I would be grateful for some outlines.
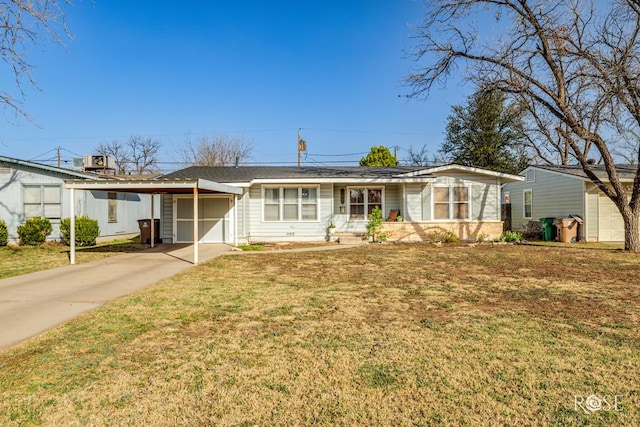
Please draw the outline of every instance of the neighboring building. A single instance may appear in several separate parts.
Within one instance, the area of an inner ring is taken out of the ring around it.
[[[100,179],[99,175],[50,166],[3,156],[0,156],[0,218],[6,222],[10,241],[18,241],[17,227],[31,217],[44,217],[49,219],[53,226],[53,232],[48,236],[48,240],[60,240],[59,226],[61,218],[70,217],[70,193],[64,186],[64,181],[69,179],[92,180]],[[144,195],[94,191],[87,191],[75,198],[77,216],[86,215],[98,221],[100,230],[100,240],[108,240],[139,232],[138,219],[148,218],[151,211],[150,196]]]
[[[510,199],[512,230],[524,230],[530,221],[538,221],[542,218],[550,217],[557,218],[566,218],[570,215],[578,215],[583,221],[578,230],[578,238],[587,241],[612,242],[624,242],[624,225],[621,215],[613,202],[589,180],[580,166],[530,166],[522,172],[525,181],[510,183],[503,188],[503,198]],[[636,166],[617,166],[623,184],[631,186],[635,177]],[[607,184],[608,178],[603,165],[594,165],[594,170],[599,178]]]
[[[461,165],[447,165],[438,167],[191,167],[155,179],[159,190],[163,183],[180,182],[204,182],[238,190],[198,195],[199,242],[222,243],[296,241],[322,241],[327,239],[327,227],[333,222],[338,233],[365,233],[368,215],[374,207],[379,207],[386,218],[391,210],[399,210],[404,222],[385,223],[385,227],[391,234],[391,240],[426,240],[431,233],[449,231],[464,239],[480,237],[495,238],[502,234],[502,222],[500,218],[500,189],[503,184],[522,180],[521,177]],[[184,243],[193,242],[194,224],[194,195],[172,193],[163,189],[160,238],[165,242]]]

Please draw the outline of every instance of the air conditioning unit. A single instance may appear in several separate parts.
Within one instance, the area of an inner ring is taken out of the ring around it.
[[[75,170],[83,170],[84,166],[84,159],[81,157],[77,158],[73,158],[72,163],[72,168]]]
[[[98,170],[109,169],[116,169],[116,162],[114,158],[102,155],[85,155],[83,161],[85,170],[100,169]]]

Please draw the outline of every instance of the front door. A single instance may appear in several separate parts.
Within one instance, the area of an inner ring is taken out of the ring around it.
[[[226,196],[201,196],[198,200],[198,241],[201,243],[225,243],[231,240],[231,236],[229,214],[231,203],[231,199]],[[193,197],[176,197],[174,200],[174,217],[175,243],[189,243],[193,242]]]

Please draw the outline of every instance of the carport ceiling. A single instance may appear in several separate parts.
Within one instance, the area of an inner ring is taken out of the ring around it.
[[[200,193],[213,193],[234,194],[241,195],[243,189],[203,179],[159,180],[65,180],[65,187],[69,189],[102,191],[132,193],[143,194],[193,194],[194,188]]]

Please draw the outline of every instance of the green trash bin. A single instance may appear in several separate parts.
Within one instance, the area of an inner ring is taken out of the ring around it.
[[[543,230],[543,237],[544,241],[554,241],[556,233],[555,218],[547,217],[549,218],[540,218],[540,222]]]

